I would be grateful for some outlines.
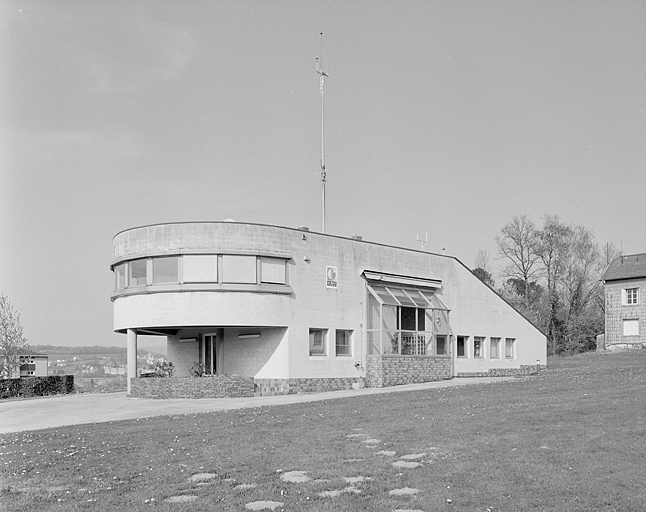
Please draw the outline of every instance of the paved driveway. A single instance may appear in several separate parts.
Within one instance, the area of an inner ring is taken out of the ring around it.
[[[0,434],[5,433],[52,428],[67,425],[86,424],[166,415],[187,414],[218,411],[325,400],[339,398],[428,389],[499,382],[512,379],[514,377],[484,377],[480,378],[456,378],[444,381],[379,388],[369,388],[358,390],[347,390],[318,393],[275,396],[267,397],[207,399],[139,399],[126,397],[126,393],[65,395],[52,397],[0,401]]]

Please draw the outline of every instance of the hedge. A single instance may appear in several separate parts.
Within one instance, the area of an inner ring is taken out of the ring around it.
[[[57,376],[39,377],[26,377],[15,379],[10,379],[0,380],[0,399],[19,397],[31,397],[64,394],[71,394],[74,390],[74,375],[55,375]]]

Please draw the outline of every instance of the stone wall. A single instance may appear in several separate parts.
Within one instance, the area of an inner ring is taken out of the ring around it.
[[[368,355],[366,363],[366,387],[385,387],[397,385],[437,381],[451,378],[451,361],[449,357],[409,356],[392,356]]]
[[[282,395],[302,393],[313,393],[329,391],[334,391],[346,389],[353,389],[353,384],[359,385],[361,378],[299,378],[297,379],[255,379],[256,389],[256,396],[267,396]]]
[[[141,378],[131,379],[131,397],[138,398],[157,398],[161,399],[176,398],[213,398],[236,397],[254,397],[254,383],[253,378],[247,378],[234,375],[215,375],[206,377],[168,378]]]
[[[313,393],[349,389],[353,389],[354,383],[358,386],[362,385],[361,378],[313,378],[291,379],[257,379],[241,377],[236,375],[214,375],[216,376],[185,378],[140,378],[132,380],[131,398],[153,398],[157,399],[186,398],[196,399],[208,398],[270,396],[303,393]]]
[[[540,370],[545,370],[547,366],[527,365],[523,365],[519,368],[493,368],[488,370],[488,372],[462,372],[457,374],[457,378],[486,377],[501,377],[518,376],[537,375]]]

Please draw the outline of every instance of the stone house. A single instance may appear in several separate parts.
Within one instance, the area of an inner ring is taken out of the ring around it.
[[[607,349],[620,348],[646,348],[646,301],[643,294],[646,290],[646,253],[641,254],[621,255],[611,262],[601,279],[604,284],[605,306],[605,345]]]

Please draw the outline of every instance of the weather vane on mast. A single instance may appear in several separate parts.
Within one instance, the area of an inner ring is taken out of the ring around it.
[[[322,233],[326,233],[326,200],[325,196],[326,188],[325,146],[325,127],[324,104],[324,78],[330,76],[323,71],[323,34],[321,31],[321,57],[316,59],[317,63],[317,73],[320,78],[321,111],[321,170],[322,192]]]

